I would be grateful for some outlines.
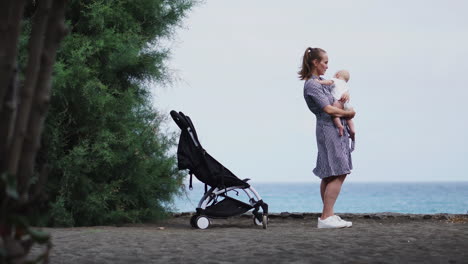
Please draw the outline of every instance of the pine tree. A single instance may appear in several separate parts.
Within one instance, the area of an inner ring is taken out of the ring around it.
[[[161,217],[166,211],[165,205],[180,189],[183,176],[176,169],[175,157],[169,153],[175,142],[173,135],[166,135],[160,128],[166,117],[152,107],[149,84],[164,82],[170,78],[165,65],[170,51],[158,47],[161,41],[172,36],[182,19],[195,2],[191,0],[72,0],[65,16],[71,32],[63,41],[57,56],[50,108],[42,141],[42,148],[37,160],[38,171],[45,163],[49,165],[48,188],[48,200],[41,209],[48,212],[47,218],[40,220],[56,226],[75,226],[113,224],[146,221]],[[30,8],[31,15],[36,10]]]

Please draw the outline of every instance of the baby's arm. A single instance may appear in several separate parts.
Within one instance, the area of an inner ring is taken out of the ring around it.
[[[330,85],[334,84],[334,81],[332,80],[320,80],[316,79],[316,81],[323,85]]]
[[[340,102],[344,103],[349,102],[350,98],[349,92],[345,92],[345,94],[344,92],[339,100]]]

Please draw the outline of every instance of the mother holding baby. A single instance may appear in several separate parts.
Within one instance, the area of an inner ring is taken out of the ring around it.
[[[353,109],[344,110],[336,106],[336,101],[332,94],[333,85],[324,84],[322,76],[328,68],[328,54],[322,49],[308,47],[305,52],[303,58],[302,66],[299,72],[299,79],[305,80],[304,89],[304,97],[308,107],[316,115],[316,135],[318,151],[317,163],[313,173],[321,179],[320,191],[323,204],[322,216],[318,218],[318,228],[336,228],[351,227],[353,223],[342,220],[339,216],[335,215],[333,208],[347,174],[351,173],[352,168],[351,151],[349,139],[352,135],[354,139],[354,131],[350,134],[346,120],[354,117],[355,113]],[[344,128],[343,132],[337,129],[333,121],[336,117],[340,118]],[[340,101],[344,102],[349,100],[349,94],[345,93],[342,97]]]

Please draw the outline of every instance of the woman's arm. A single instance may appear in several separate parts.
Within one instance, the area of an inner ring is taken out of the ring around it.
[[[341,117],[345,118],[350,119],[354,117],[356,113],[355,113],[354,109],[347,110],[343,110],[339,108],[335,107],[331,105],[328,105],[323,108],[323,111],[331,116],[338,117],[342,118]]]
[[[353,109],[347,110],[343,110],[334,106],[330,105],[330,101],[329,96],[325,94],[324,90],[317,80],[316,78],[314,81],[306,83],[306,88],[307,88],[306,92],[309,97],[315,102],[318,107],[322,108],[323,111],[332,116],[339,117],[347,118],[349,119],[354,117],[355,113]]]

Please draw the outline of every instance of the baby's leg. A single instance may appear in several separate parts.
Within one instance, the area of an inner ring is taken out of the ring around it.
[[[340,137],[341,136],[343,136],[344,128],[339,117],[335,117],[334,116],[333,121],[335,125],[338,129]],[[341,109],[345,108],[344,107],[343,104],[339,101],[335,101],[332,105]]]
[[[354,123],[352,119],[348,119],[350,120],[347,120],[347,122],[349,129],[351,139],[354,140],[355,138],[355,128]]]
[[[346,120],[349,130],[350,136],[353,141],[355,140],[355,135],[356,131],[355,130],[354,121],[351,119],[350,119]],[[347,110],[352,107],[348,104],[350,103],[345,103],[344,105],[344,109]]]

